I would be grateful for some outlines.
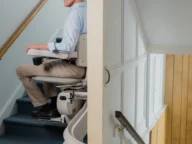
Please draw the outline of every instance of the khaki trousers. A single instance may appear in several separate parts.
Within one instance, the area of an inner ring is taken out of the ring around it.
[[[45,97],[43,94],[40,90],[36,83],[35,83],[31,77],[38,76],[56,77],[65,78],[79,78],[83,77],[85,73],[85,69],[81,67],[78,67],[74,65],[66,63],[60,65],[58,65],[53,68],[48,72],[44,71],[44,67],[43,64],[37,66],[30,64],[23,65],[19,66],[16,70],[18,77],[24,86],[28,95],[30,98],[32,102],[32,103],[35,107],[40,106],[41,106],[47,103],[48,98],[51,97],[57,96],[56,88],[55,88],[54,84],[48,83],[43,83],[45,93]]]

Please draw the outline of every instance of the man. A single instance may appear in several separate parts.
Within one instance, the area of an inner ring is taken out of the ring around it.
[[[42,106],[40,110],[32,113],[32,117],[39,119],[39,118],[44,119],[48,119],[58,117],[58,113],[56,109],[56,105],[57,95],[56,89],[53,84],[44,83],[43,86],[44,86],[45,96],[42,93],[34,81],[29,77],[36,76],[48,76],[52,77],[81,78],[85,75],[85,69],[62,61],[58,64],[50,68],[49,65],[51,62],[47,64],[42,64],[38,66],[33,65],[29,64],[19,66],[16,70],[18,77],[23,84],[31,100],[34,107]],[[61,43],[56,43],[54,42],[46,44],[33,44],[26,47],[26,52],[31,49],[41,50],[45,50],[49,51],[54,52],[74,51],[78,41],[80,35],[87,32],[87,25],[86,8],[86,4],[81,0],[64,0],[64,5],[71,8],[69,15],[64,26],[62,41]],[[51,99],[51,104],[47,103],[49,98]]]

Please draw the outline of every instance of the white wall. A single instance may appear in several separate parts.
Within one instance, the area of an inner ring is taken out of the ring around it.
[[[124,83],[123,108],[123,112],[124,114],[131,123],[132,125],[140,135],[141,137],[145,139],[146,143],[147,144],[149,143],[149,133],[147,125],[147,116],[146,112],[147,104],[146,106],[147,101],[146,96],[147,98],[147,71],[148,73],[147,64],[147,58],[148,60],[146,48],[147,46],[144,39],[143,40],[142,32],[137,15],[136,14],[136,10],[131,2],[131,0],[125,0],[124,3],[124,38],[125,60]],[[132,139],[129,134],[125,130],[125,135],[126,139]],[[131,142],[134,143],[134,141]]]
[[[122,111],[125,116],[140,135],[145,141],[148,144],[149,142],[150,131],[164,109],[163,96],[164,65],[164,61],[165,57],[161,54],[148,54],[147,50],[147,45],[143,36],[141,25],[139,20],[137,16],[137,11],[135,8],[132,0],[112,0],[107,3],[105,17],[106,21],[104,25],[104,32],[107,32],[104,47],[108,53],[105,55],[106,61],[107,61],[105,65],[111,74],[111,79],[110,83],[106,86],[104,88],[106,92],[103,99],[104,107],[103,107],[105,115],[103,118],[106,123],[103,125],[105,126],[104,130],[105,143],[109,143],[114,144],[118,143],[124,144],[135,143],[133,139],[127,131],[125,130],[123,134],[123,139],[116,134],[115,138],[113,135],[114,125],[117,122],[113,119],[111,119],[114,114],[114,111],[118,110]]]
[[[164,83],[165,61],[165,54],[152,54],[146,51],[148,46],[145,39],[141,25],[138,15],[138,13],[133,0],[124,0],[124,13],[125,17],[124,22],[124,40],[126,63],[125,67],[126,67],[125,75],[124,80],[128,82],[124,91],[124,105],[123,103],[124,108],[124,112],[127,117],[132,124],[141,136],[146,139],[146,143],[148,143],[149,134],[154,125],[160,117],[165,108],[164,101]]]
[[[157,120],[158,116],[158,113],[163,104],[162,96],[162,80],[163,74],[161,70],[163,69],[163,58],[157,54],[154,66],[149,67],[150,64],[150,56],[146,50],[147,49],[147,45],[140,22],[137,15],[137,11],[132,0],[97,0],[99,1],[90,0],[88,3],[88,34],[92,39],[88,39],[88,80],[88,94],[90,99],[88,99],[89,107],[88,121],[89,141],[91,143],[114,144],[135,144],[134,140],[126,130],[118,134],[118,130],[114,136],[114,128],[116,124],[119,124],[116,118],[114,117],[115,111],[122,111],[125,116],[147,144],[149,144],[149,137],[152,126],[151,118],[153,114]],[[150,79],[156,87],[148,87]],[[155,88],[157,91],[149,96],[148,91],[154,91]],[[102,84],[109,78],[110,76],[110,80],[108,84]],[[109,74],[103,73],[103,69],[107,69]],[[148,76],[149,68],[153,70]],[[101,7],[101,11],[97,11],[98,7]]]
[[[0,48],[2,45],[7,39],[16,29],[27,16],[31,11],[37,4],[40,1],[38,0],[29,1],[23,0],[16,1],[8,0],[3,0],[1,1],[0,10],[0,22],[1,20],[0,28],[1,32],[0,37]]]
[[[57,28],[62,27],[68,13],[68,9],[64,8],[63,1],[61,0],[49,0],[41,10],[14,43],[8,51],[3,57],[1,61],[0,62],[0,118],[2,118],[2,111],[1,111],[5,106],[10,98],[14,96],[15,91],[18,87],[20,84],[15,72],[16,67],[22,64],[27,63],[32,63],[31,57],[27,56],[25,52],[25,48],[28,44],[39,43],[47,43],[49,39],[53,36],[57,29]],[[6,13],[2,12],[1,11],[1,6],[4,6],[0,4],[0,19],[7,19],[5,18],[11,19],[19,22],[15,22],[15,26],[16,25],[20,22],[21,18],[15,19],[14,13],[18,13],[14,9],[9,8],[9,9]],[[19,9],[21,9],[26,6],[24,6],[22,0],[14,2],[11,0],[9,0],[9,4],[13,4]],[[6,29],[10,29],[10,24],[4,25],[1,20],[0,27],[0,31],[2,31],[6,32]],[[23,8],[22,13],[28,13],[28,9],[24,9]],[[1,33],[0,34],[0,38],[4,37],[7,34]],[[3,4],[5,1],[7,5],[8,1],[8,0],[3,0]],[[19,14],[22,11],[18,10]],[[30,4],[33,2],[27,2]]]
[[[183,1],[178,0],[174,1],[175,0],[162,0],[158,1],[150,0],[135,0],[137,7],[139,11],[145,32],[148,39],[149,44],[153,47],[160,47],[165,48],[174,47],[173,52],[175,48],[175,50],[178,51],[178,47],[183,49],[179,49],[181,54],[184,50],[188,50],[188,53],[191,53],[192,41],[191,42],[192,33],[192,29],[190,28],[192,24],[192,19],[190,18],[192,11],[191,7],[190,6],[192,5],[192,1],[188,0],[181,0]]]
[[[192,43],[191,39],[192,35],[192,29],[190,28],[192,24],[192,19],[190,18],[191,16],[192,10],[190,6],[192,5],[192,1],[188,0],[161,0],[157,1],[153,0],[134,0],[139,11],[139,14],[148,40],[149,48],[147,49],[153,53],[176,54],[191,54],[192,52]]]
[[[149,144],[149,138],[153,123],[150,121],[153,114],[157,120],[160,109],[163,105],[162,82],[163,84],[163,73],[160,71],[164,69],[164,57],[157,55],[155,62],[150,58],[150,54],[146,50],[148,45],[145,39],[139,18],[134,4],[134,0],[88,0],[88,34],[90,38],[88,41],[88,48],[88,93],[89,97],[88,101],[89,105],[88,110],[89,111],[88,118],[88,122],[89,142],[94,144],[98,143],[103,144],[135,144],[134,140],[126,130],[119,132],[114,130],[116,125],[118,122],[114,115],[116,111],[122,111],[125,116],[140,135],[146,142],[146,144]],[[150,87],[150,80],[155,87]],[[150,66],[151,60],[154,66]],[[150,91],[154,92],[149,96]],[[104,83],[110,79],[109,83]],[[96,10],[100,8],[102,9],[100,11]],[[154,91],[156,87],[156,93]]]
[[[165,60],[165,55],[161,54],[150,54],[147,50],[146,52],[147,46],[142,36],[142,29],[139,24],[140,22],[137,16],[137,9],[135,9],[134,4],[132,0],[125,0],[124,3],[124,48],[125,54],[124,52],[125,60],[124,82],[123,103],[123,111],[125,115],[131,123],[135,128],[142,138],[144,138],[146,143],[149,143],[149,138],[150,132],[154,125],[160,117],[165,108],[163,99],[164,97],[164,82]],[[125,136],[129,139],[129,135],[126,131]]]

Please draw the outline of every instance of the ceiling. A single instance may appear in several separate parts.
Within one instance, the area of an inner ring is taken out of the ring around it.
[[[164,49],[169,47],[173,49],[183,48],[192,51],[192,0],[135,0],[135,2],[137,9],[139,13],[140,19],[144,29],[144,31],[148,41],[149,47],[154,48],[160,48]]]

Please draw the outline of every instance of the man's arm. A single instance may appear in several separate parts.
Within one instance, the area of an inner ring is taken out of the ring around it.
[[[64,34],[61,43],[57,43],[53,42],[48,44],[34,44],[27,46],[26,51],[26,52],[30,49],[42,50],[46,50],[54,52],[58,52],[59,51],[64,52],[68,52],[75,51],[75,48],[77,44],[79,38],[82,25],[82,20],[78,13],[76,12],[72,12],[69,16],[64,27]]]
[[[48,47],[50,51],[55,52],[60,51],[64,52],[68,52],[75,51],[75,48],[77,44],[80,34],[81,30],[83,25],[82,26],[82,21],[83,21],[80,15],[75,11],[73,11],[69,16],[65,24],[64,29],[62,40],[62,42],[60,43],[55,43],[53,42],[48,44]]]
[[[26,51],[27,53],[29,49],[43,50],[48,50],[46,51],[50,50],[48,48],[48,44],[30,44],[32,45],[28,45],[26,49]]]

